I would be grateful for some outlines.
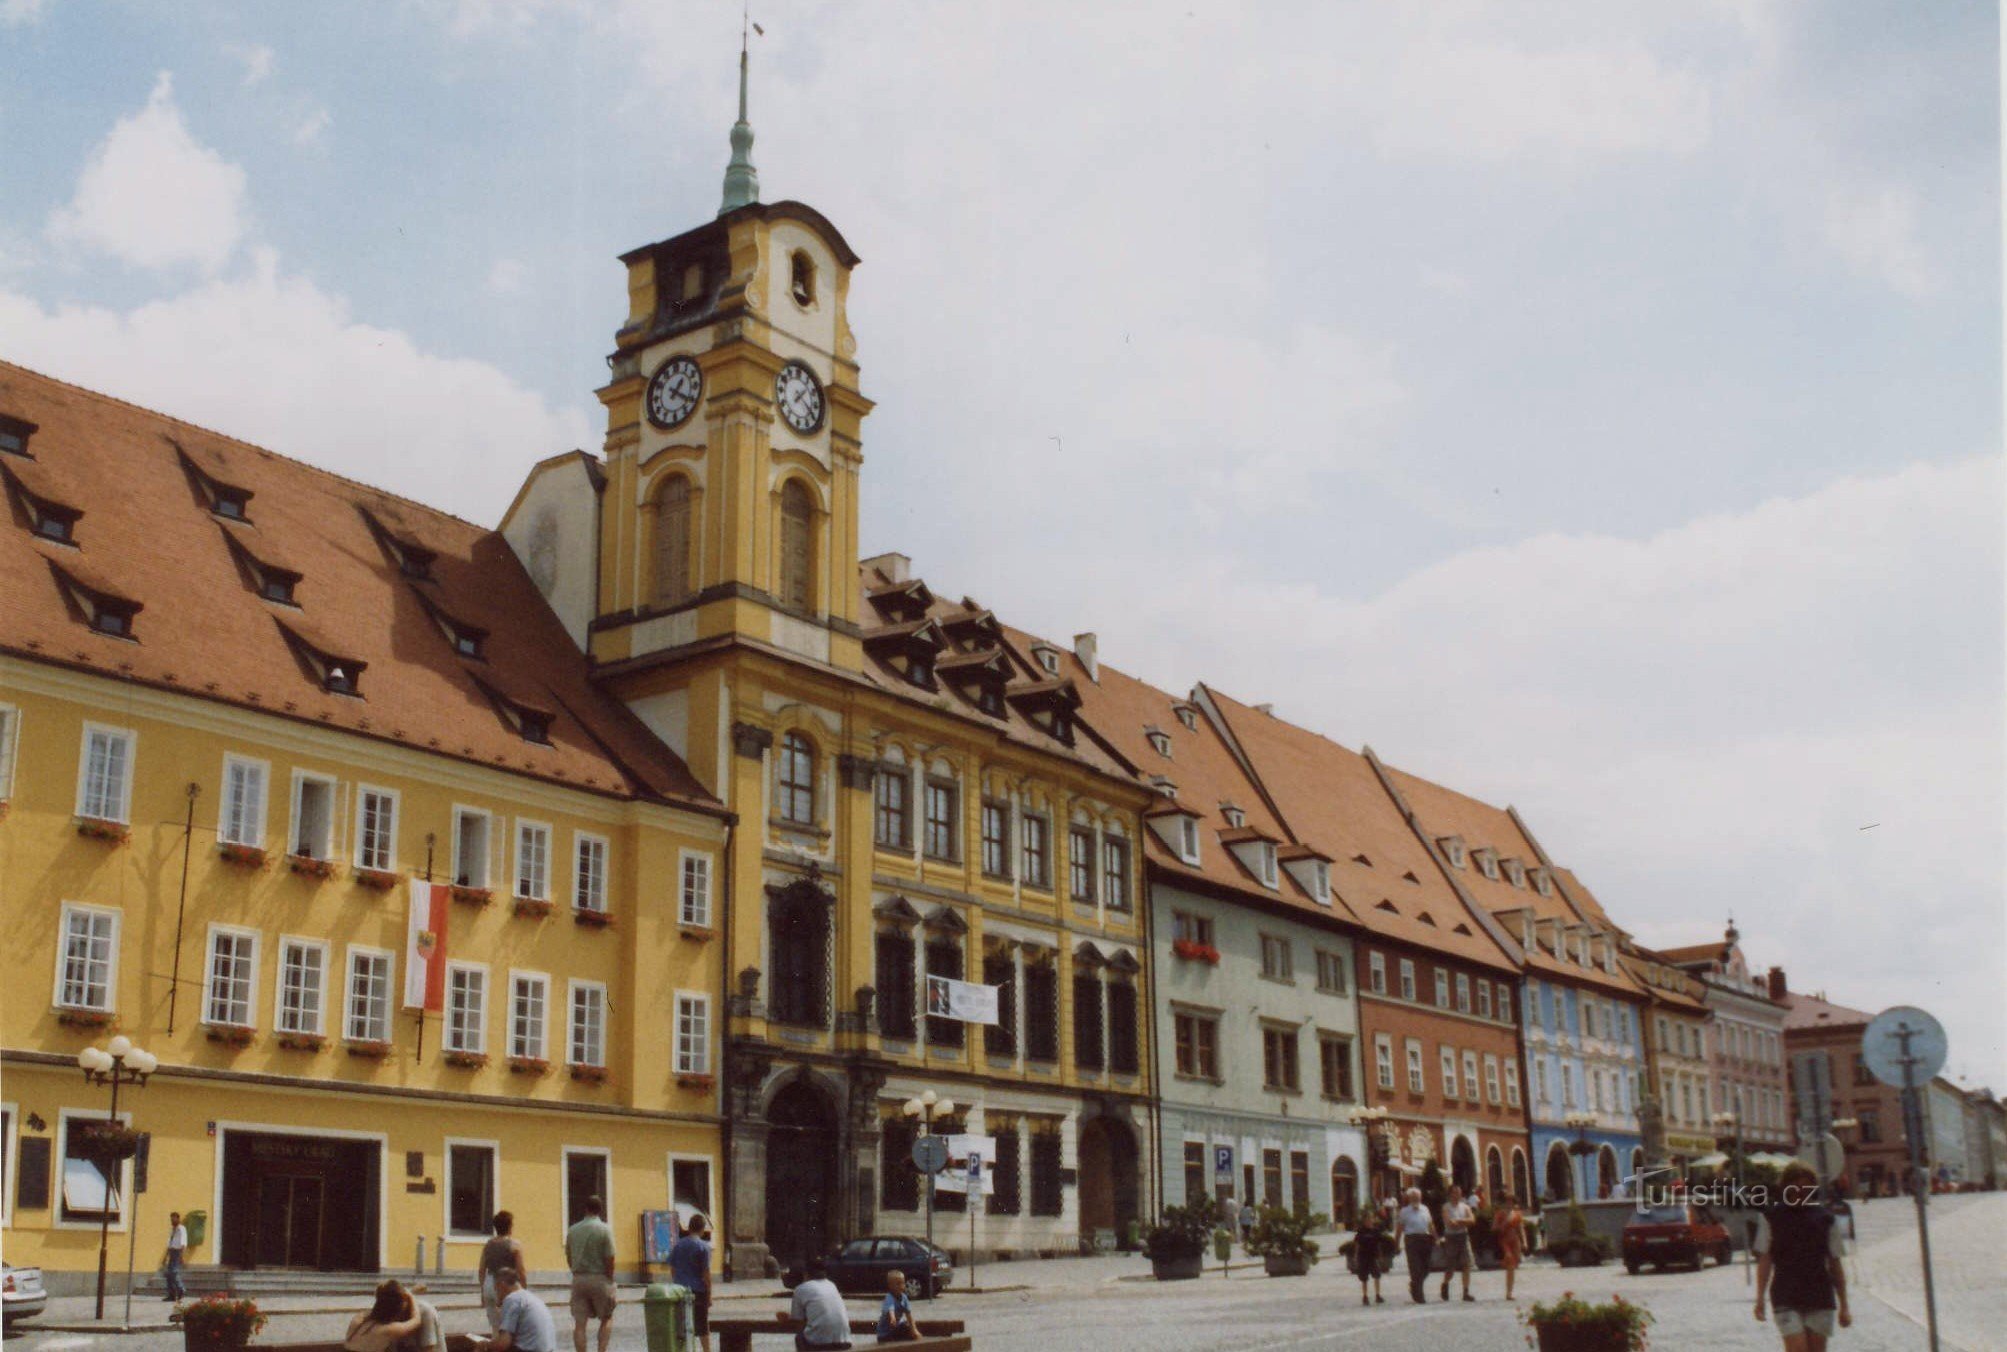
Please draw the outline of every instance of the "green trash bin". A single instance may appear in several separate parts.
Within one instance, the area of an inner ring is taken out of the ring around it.
[[[187,1233],[189,1251],[202,1247],[206,1235],[207,1212],[203,1210],[193,1210],[184,1214],[183,1223]]]
[[[655,1283],[648,1287],[643,1297],[647,1352],[684,1352],[695,1345],[692,1328],[694,1297],[689,1289],[677,1284]]]

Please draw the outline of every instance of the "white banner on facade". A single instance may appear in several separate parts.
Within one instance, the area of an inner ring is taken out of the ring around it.
[[[999,988],[932,975],[926,977],[926,1014],[930,1017],[941,1017],[973,1024],[994,1025],[999,1024]]]
[[[969,1164],[971,1159],[980,1161],[980,1184],[976,1190],[980,1196],[990,1196],[993,1192],[992,1173],[996,1158],[995,1137],[972,1134],[950,1134],[943,1137],[949,1148],[949,1166],[934,1178],[936,1191],[966,1194],[972,1191]]]

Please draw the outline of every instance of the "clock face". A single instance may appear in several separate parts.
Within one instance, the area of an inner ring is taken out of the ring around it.
[[[821,426],[824,415],[824,400],[822,388],[811,371],[799,362],[789,361],[776,376],[775,395],[781,414],[790,427],[803,434],[815,431]]]
[[[703,381],[702,372],[695,360],[688,356],[675,356],[658,368],[648,387],[646,404],[648,417],[656,426],[665,429],[675,427],[687,419],[695,409],[702,393]]]

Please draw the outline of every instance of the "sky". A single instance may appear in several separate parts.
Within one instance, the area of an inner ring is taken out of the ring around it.
[[[1707,942],[1734,916],[1751,961],[1856,1008],[1917,1003],[1946,1021],[1953,1074],[2007,1091],[2007,909],[2003,909],[2003,537],[1999,35],[1991,5],[1733,0],[1382,4],[768,2],[754,8],[752,113],[763,200],[802,199],[829,216],[863,258],[849,295],[867,395],[864,549],[905,551],[931,584],[1056,638],[1096,630],[1104,660],[1178,692],[1199,681],[1522,814],[1642,942]],[[715,214],[734,109],[739,8],[716,0],[421,0],[327,7],[0,0],[0,354],[493,524],[536,458],[599,441],[598,386],[626,300],[618,254]]]

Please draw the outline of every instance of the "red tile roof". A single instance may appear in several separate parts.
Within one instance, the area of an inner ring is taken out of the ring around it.
[[[1871,1022],[1874,1016],[1866,1012],[1839,1005],[1814,996],[1788,991],[1781,999],[1786,1008],[1784,1027],[1787,1032],[1813,1029],[1864,1026]]]
[[[684,765],[623,706],[594,687],[582,655],[498,533],[238,440],[0,362],[0,411],[38,424],[28,460],[6,455],[10,470],[82,511],[73,548],[39,539],[18,519],[0,524],[0,650],[399,744],[601,794],[720,808]],[[51,564],[143,604],[129,641],[93,632],[66,607]],[[286,629],[330,656],[364,664],[357,697],[328,692]],[[524,740],[483,685],[553,714],[548,746]],[[261,599],[247,557],[301,574],[293,607]],[[243,523],[212,514],[201,477],[251,493]],[[371,519],[385,532],[432,557],[428,582],[402,574]],[[481,660],[460,657],[435,613],[486,632]]]

